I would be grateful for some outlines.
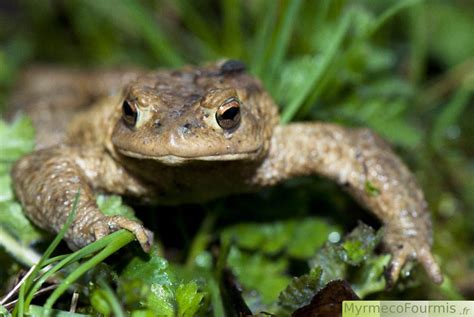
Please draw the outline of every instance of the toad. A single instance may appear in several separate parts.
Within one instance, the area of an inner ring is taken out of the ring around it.
[[[140,223],[120,216],[106,216],[99,211],[94,194],[101,192],[128,196],[142,201],[163,204],[198,203],[226,195],[255,191],[298,176],[319,175],[337,182],[385,225],[384,244],[392,256],[388,274],[392,282],[396,280],[404,264],[409,260],[417,260],[422,264],[433,281],[440,283],[443,277],[431,251],[432,227],[429,210],[422,191],[410,171],[385,141],[369,129],[346,127],[331,123],[315,122],[280,124],[277,106],[260,82],[246,71],[244,65],[237,61],[223,61],[204,66],[187,66],[177,70],[138,71],[130,70],[93,72],[58,69],[37,69],[26,74],[12,103],[31,115],[37,131],[37,150],[19,160],[12,169],[14,189],[28,217],[39,227],[57,233],[65,223],[76,195],[80,191],[76,215],[64,238],[72,249],[80,248],[120,228],[130,230],[145,250],[149,249],[154,235]]]

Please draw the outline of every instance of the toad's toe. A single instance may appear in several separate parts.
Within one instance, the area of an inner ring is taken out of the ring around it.
[[[99,221],[95,223],[93,228],[94,234],[96,239],[99,239],[113,232],[121,229],[125,229],[132,232],[135,236],[144,251],[147,252],[149,251],[153,242],[153,232],[147,229],[141,224],[133,220],[131,220],[122,216],[109,216],[103,218]]]

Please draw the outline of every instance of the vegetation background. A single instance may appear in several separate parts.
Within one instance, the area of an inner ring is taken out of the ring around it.
[[[38,313],[54,304],[58,309],[69,310],[71,293],[64,292],[70,280],[79,298],[77,311],[83,314],[150,316],[232,315],[241,312],[270,312],[284,316],[309,303],[313,295],[328,281],[335,278],[347,279],[360,297],[374,299],[474,299],[474,97],[474,3],[468,0],[386,0],[319,0],[247,0],[192,1],[180,0],[93,0],[45,1],[24,0],[0,2],[0,107],[4,110],[20,70],[30,64],[59,64],[74,67],[113,67],[119,65],[141,65],[151,69],[207,62],[223,58],[241,59],[259,77],[281,107],[283,123],[294,120],[325,120],[352,126],[368,126],[389,140],[415,173],[425,191],[434,219],[434,250],[445,274],[445,282],[440,286],[432,284],[416,264],[409,266],[398,283],[390,291],[384,287],[383,270],[389,258],[376,247],[381,234],[357,224],[359,219],[377,229],[379,224],[331,182],[312,178],[299,179],[257,194],[232,197],[207,204],[174,208],[135,208],[137,215],[155,231],[160,242],[150,258],[144,258],[134,244],[114,253],[132,240],[126,232],[118,232],[117,239],[68,256],[68,250],[62,243],[49,261],[51,238],[38,231],[23,217],[11,191],[8,171],[13,161],[32,149],[33,132],[27,119],[18,119],[12,124],[0,123],[0,294],[6,294],[29,265],[43,255],[41,266],[51,265],[46,272],[60,271],[42,284],[32,279],[46,273],[34,272],[19,292],[1,302],[0,311],[15,307],[14,316],[29,310]],[[105,212],[134,215],[119,197],[100,196],[97,201]],[[36,286],[38,290],[58,287],[54,296],[47,292],[33,301],[37,306],[29,306]],[[243,290],[242,297],[235,291],[238,282]],[[235,278],[230,278],[226,267],[231,269]]]

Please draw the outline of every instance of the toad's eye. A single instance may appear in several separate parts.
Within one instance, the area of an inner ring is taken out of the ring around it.
[[[236,98],[229,98],[219,107],[216,113],[216,120],[220,127],[226,130],[230,130],[238,126],[240,122],[241,117],[240,110],[240,101]]]
[[[125,123],[131,126],[135,126],[138,116],[138,112],[136,106],[132,103],[125,99],[122,105],[122,116]]]

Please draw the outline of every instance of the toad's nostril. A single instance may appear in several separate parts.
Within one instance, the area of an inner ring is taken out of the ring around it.
[[[179,126],[178,130],[180,133],[181,134],[187,134],[191,133],[192,124],[188,122],[189,123],[186,123],[180,127]]]
[[[156,132],[161,132],[162,128],[162,124],[160,120],[155,120],[155,122],[153,124],[154,127]]]

